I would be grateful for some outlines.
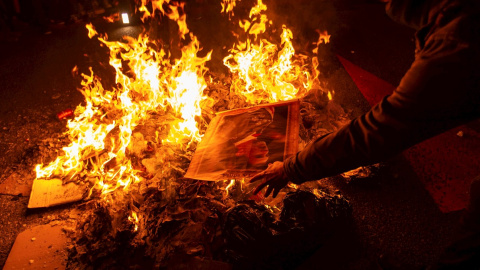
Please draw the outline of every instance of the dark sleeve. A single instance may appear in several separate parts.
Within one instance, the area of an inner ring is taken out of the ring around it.
[[[353,120],[348,124],[337,131],[317,139],[309,144],[306,148],[284,162],[284,168],[286,173],[294,183],[300,183],[311,180],[315,180],[334,175],[362,166],[377,163],[421,141],[461,124],[479,117],[479,90],[478,85],[479,73],[478,57],[473,49],[466,45],[442,40],[434,40],[428,44],[422,53],[417,55],[416,59],[392,95],[386,97],[365,114]]]

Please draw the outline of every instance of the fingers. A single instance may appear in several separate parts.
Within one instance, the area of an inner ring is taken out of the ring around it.
[[[276,198],[282,188],[280,187],[274,187],[270,182],[270,184],[267,182],[265,182],[256,187],[253,193],[255,195],[261,191],[261,190],[267,186],[268,186],[264,196],[266,198],[273,192],[272,197],[275,198]]]
[[[270,194],[274,188],[273,185],[269,185],[267,189],[265,194],[265,198],[267,198]]]
[[[272,197],[275,198],[276,198],[276,197],[279,193],[281,189],[282,188],[276,188],[273,193]]]
[[[255,195],[267,185],[268,185],[268,182],[263,182],[265,183],[262,183],[258,186],[257,187],[254,191],[253,194]]]
[[[265,171],[261,172],[255,175],[251,178],[249,182],[252,183],[257,181],[263,179],[265,175]]]
[[[284,175],[283,166],[281,162],[276,162],[272,164],[269,164],[267,169],[255,175],[250,179],[250,183],[256,182],[262,179],[262,181],[255,189],[253,193],[255,195],[259,193],[263,188],[267,187],[266,191],[264,196],[267,197],[272,194],[273,199],[278,195],[280,191],[288,182]]]

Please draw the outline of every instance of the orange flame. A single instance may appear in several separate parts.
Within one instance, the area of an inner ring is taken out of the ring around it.
[[[185,151],[202,138],[197,121],[201,119],[202,107],[212,102],[203,93],[207,86],[205,75],[207,71],[205,64],[211,59],[211,51],[204,57],[197,56],[201,48],[198,39],[188,30],[183,2],[164,0],[142,0],[138,11],[143,12],[142,21],[159,12],[178,24],[181,39],[188,34],[190,42],[181,48],[181,56],[177,59],[170,59],[170,53],[143,33],[138,38],[124,37],[124,42],[108,41],[107,35],[99,35],[91,23],[86,26],[89,38],[95,37],[110,50],[109,64],[114,68],[116,86],[106,90],[90,68],[90,74],[82,74],[83,78],[81,91],[85,98],[85,103],[76,107],[74,119],[67,122],[67,134],[72,143],[63,148],[63,153],[48,165],[38,164],[35,169],[37,179],[47,179],[55,177],[67,180],[79,180],[91,183],[90,196],[95,190],[104,195],[119,189],[128,191],[129,186],[144,179],[142,169],[154,174],[158,171],[168,177],[171,170],[183,172],[173,161],[178,155],[172,148]],[[268,8],[259,0],[256,6],[251,9],[249,21],[240,22],[240,26],[247,37],[245,41],[237,41],[223,61],[233,75],[231,91],[241,96],[251,104],[280,101],[300,97],[315,84],[318,74],[310,75],[304,56],[296,56],[292,42],[293,34],[286,26],[282,27],[280,47],[261,37],[272,24],[264,13]],[[151,142],[155,143],[155,165],[148,168],[146,163],[134,164],[132,156],[141,156]],[[163,122],[148,138],[136,131],[153,115],[160,116]],[[225,10],[233,10],[236,1],[226,1]],[[232,180],[227,187],[227,192],[236,181]],[[132,212],[132,219],[137,220]],[[328,40],[324,35],[323,42]]]
[[[36,166],[37,178],[49,178],[59,176],[64,179],[72,179],[76,177],[82,177],[94,183],[94,188],[100,190],[103,195],[122,187],[124,189],[141,180],[140,171],[134,168],[129,156],[137,151],[133,145],[135,141],[133,137],[135,127],[145,122],[151,113],[169,114],[169,133],[160,139],[164,147],[172,143],[186,147],[202,138],[195,119],[201,116],[201,103],[208,98],[202,95],[206,85],[203,75],[206,71],[204,65],[210,58],[210,53],[201,58],[196,56],[200,48],[199,43],[195,36],[191,35],[191,42],[182,49],[182,56],[172,64],[163,48],[158,51],[152,49],[151,43],[146,35],[142,35],[137,39],[125,37],[126,43],[108,41],[106,37],[99,36],[98,40],[110,49],[110,65],[115,69],[117,88],[105,90],[90,68],[90,75],[83,74],[82,92],[85,97],[85,105],[78,106],[75,111],[75,118],[67,123],[68,135],[72,141],[68,146],[63,148],[64,154],[46,166],[40,164]],[[90,23],[87,27],[89,38],[99,35]]]
[[[111,23],[112,23],[116,22],[120,20],[120,16],[119,12],[115,13],[114,13],[109,16],[104,16],[103,19],[108,22]]]
[[[235,8],[236,4],[236,0],[222,0],[221,7],[222,5],[221,13],[226,13],[228,14],[230,18],[234,15],[233,10]]]
[[[97,35],[98,35],[97,31],[96,31],[91,23],[90,23],[86,25],[86,27],[88,31],[88,36],[90,39]]]
[[[246,101],[252,104],[257,104],[265,102],[273,102],[293,99],[301,96],[311,89],[315,82],[317,76],[311,76],[310,73],[301,57],[295,57],[295,50],[291,41],[293,37],[292,31],[285,26],[282,27],[281,40],[281,48],[265,39],[258,39],[258,36],[266,32],[269,21],[267,17],[264,13],[267,9],[266,5],[260,0],[257,0],[257,5],[251,9],[250,14],[251,21],[246,21],[240,22],[240,26],[246,34],[254,37],[248,38],[245,42],[239,41],[230,51],[231,54],[224,58],[224,63],[230,70],[234,77],[231,88],[233,92],[245,97]]]
[[[141,5],[138,10],[144,14],[141,18],[142,22],[143,22],[148,18],[155,16],[156,13],[159,12],[163,15],[176,22],[179,28],[179,34],[183,40],[189,31],[186,21],[186,15],[184,9],[185,3],[180,1],[160,0],[141,0]],[[147,6],[151,6],[151,13]],[[167,9],[164,8],[167,7]]]
[[[234,186],[235,182],[235,179],[231,179],[229,183],[226,187],[225,189],[226,193],[227,196],[229,193],[230,188]]]
[[[316,32],[320,35],[319,36],[317,43],[317,46],[323,43],[324,44],[326,44],[330,42],[330,37],[332,36],[328,34],[327,31],[321,31],[317,29],[316,28]]]
[[[136,212],[134,211],[133,210],[131,214],[128,218],[128,220],[134,224],[134,231],[138,231],[139,218]]]

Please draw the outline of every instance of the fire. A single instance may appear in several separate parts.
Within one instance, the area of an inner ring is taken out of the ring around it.
[[[78,73],[78,68],[79,67],[75,66],[74,67],[71,71],[72,76],[76,76]]]
[[[233,10],[235,8],[236,4],[236,0],[222,0],[221,6],[222,6],[221,12],[229,14],[229,18],[230,17],[234,15]]]
[[[204,63],[210,59],[210,53],[201,58],[196,56],[200,48],[199,43],[195,36],[190,35],[191,42],[182,48],[182,56],[172,64],[163,48],[157,51],[151,48],[153,44],[145,34],[136,39],[125,36],[126,43],[108,41],[106,36],[99,35],[90,23],[87,27],[90,39],[98,35],[98,40],[110,49],[110,65],[115,69],[117,86],[110,90],[105,90],[99,79],[95,77],[91,69],[90,75],[83,74],[84,78],[81,91],[85,97],[85,105],[78,106],[75,111],[75,118],[67,123],[68,135],[72,141],[70,145],[63,148],[64,154],[45,167],[41,164],[36,166],[37,179],[58,176],[67,180],[81,177],[92,182],[95,189],[99,189],[103,195],[120,188],[126,189],[132,184],[140,181],[142,171],[135,167],[130,158],[137,151],[132,147],[135,128],[145,122],[152,113],[170,116],[165,124],[169,131],[158,142],[163,147],[169,147],[174,144],[178,147],[187,147],[192,143],[201,139],[196,118],[201,117],[201,103],[208,98],[202,95],[206,85],[204,77],[205,70]],[[176,16],[169,15],[180,20],[182,16]],[[128,67],[123,66],[127,62]]]
[[[117,13],[114,13],[109,16],[104,16],[103,19],[108,22],[111,23],[112,23],[116,22],[120,20],[120,15],[117,11]]]
[[[300,57],[295,57],[295,50],[291,41],[293,37],[292,31],[284,25],[280,36],[281,42],[281,48],[265,39],[258,37],[264,34],[271,23],[265,14],[267,7],[261,0],[257,0],[257,5],[252,8],[249,15],[250,21],[245,21],[238,23],[247,36],[247,41],[239,41],[230,51],[231,54],[224,58],[224,63],[230,70],[234,77],[234,81],[232,82],[231,91],[245,97],[250,104],[258,104],[266,102],[272,102],[288,100],[300,97],[313,87],[318,75],[312,77],[310,71],[305,67],[304,58]]]
[[[90,39],[97,35],[98,35],[97,31],[96,31],[91,23],[89,24],[87,24],[88,36]]]
[[[317,29],[316,31],[319,35],[318,41],[316,42],[317,46],[323,43],[324,44],[329,43],[331,35],[328,34],[327,31],[321,31]]]
[[[144,180],[147,173],[164,180],[173,175],[172,171],[184,172],[182,168],[176,165],[175,160],[181,158],[189,158],[187,151],[193,152],[195,144],[201,140],[202,110],[212,100],[203,93],[207,87],[206,64],[211,58],[211,51],[202,57],[198,57],[201,47],[197,37],[190,32],[187,26],[183,2],[164,0],[142,0],[138,10],[143,13],[142,20],[146,20],[158,13],[176,22],[178,26],[178,35],[182,38],[181,56],[177,59],[171,59],[171,55],[161,44],[149,39],[145,32],[137,38],[125,37],[123,42],[109,41],[106,35],[100,35],[90,23],[86,27],[90,38],[95,38],[109,49],[110,57],[109,63],[115,70],[115,87],[106,89],[90,67],[90,74],[82,74],[83,78],[81,91],[86,101],[75,109],[74,119],[68,121],[66,134],[72,142],[63,148],[63,154],[47,165],[39,164],[35,167],[37,179],[61,178],[65,181],[82,181],[90,184],[90,196],[97,194],[105,196],[117,190],[128,191],[131,186]],[[230,54],[222,60],[233,76],[230,92],[244,98],[250,105],[299,98],[315,85],[318,75],[306,62],[307,56],[296,56],[292,42],[293,34],[286,26],[282,27],[279,46],[262,37],[271,25],[266,15],[267,6],[260,0],[250,11],[250,20],[239,22],[245,41],[238,41],[230,50]],[[137,130],[153,118],[159,123],[151,134],[144,135]],[[224,0],[221,11],[234,13],[235,0]],[[149,148],[155,150],[154,159],[137,161]],[[319,39],[326,43],[329,37],[325,31]],[[138,223],[138,216],[133,211],[131,219]],[[227,187],[226,192],[236,183],[232,179]],[[79,71],[76,66],[72,72]]]
[[[156,16],[154,15],[158,12],[163,15],[176,22],[177,22],[179,29],[179,34],[183,40],[186,34],[189,32],[186,21],[186,15],[184,9],[185,3],[180,1],[160,0],[141,0],[141,5],[138,10],[144,14],[141,19],[143,22],[147,19]],[[164,9],[164,5],[168,5],[168,10]],[[152,5],[151,6],[152,11],[149,10],[148,5]]]
[[[231,179],[229,183],[226,187],[225,189],[226,193],[227,196],[231,187],[232,188],[233,187],[235,183],[235,179]]]
[[[138,231],[139,218],[136,212],[134,211],[133,210],[131,214],[128,218],[128,220],[134,224],[134,231]]]

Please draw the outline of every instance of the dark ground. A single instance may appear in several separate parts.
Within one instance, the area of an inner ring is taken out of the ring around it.
[[[24,181],[34,178],[33,169],[41,142],[52,138],[53,143],[67,123],[56,118],[57,113],[69,108],[73,109],[84,99],[77,89],[80,79],[71,75],[72,68],[78,65],[80,72],[87,72],[89,66],[93,66],[97,73],[109,69],[97,64],[108,57],[104,51],[97,49],[98,43],[88,39],[84,25],[79,23],[54,28],[52,34],[44,35],[32,27],[20,25],[21,35],[16,41],[6,32],[0,39],[0,183],[15,174]],[[327,189],[337,190],[352,202],[356,231],[345,235],[345,242],[337,241],[321,249],[302,265],[301,269],[355,269],[378,269],[383,258],[388,258],[401,269],[415,269],[433,262],[452,237],[460,213],[441,213],[406,162],[400,156],[388,162],[377,176],[364,182],[359,181],[347,183],[344,179],[333,179],[322,181]],[[369,108],[345,71],[333,56],[337,54],[392,84],[397,84],[413,60],[413,31],[394,23],[385,15],[382,3],[343,0],[333,2],[334,11],[324,12],[329,21],[324,24],[332,35],[331,43],[323,53],[326,59],[322,64],[325,68],[325,76],[330,88],[337,92],[336,100],[355,116]],[[28,196],[16,196],[0,194],[0,267],[4,263],[17,234],[25,227],[48,218],[50,212],[27,212],[26,207]],[[134,29],[108,26],[110,36],[121,35]],[[32,171],[18,175],[16,169],[21,166],[30,166]]]

